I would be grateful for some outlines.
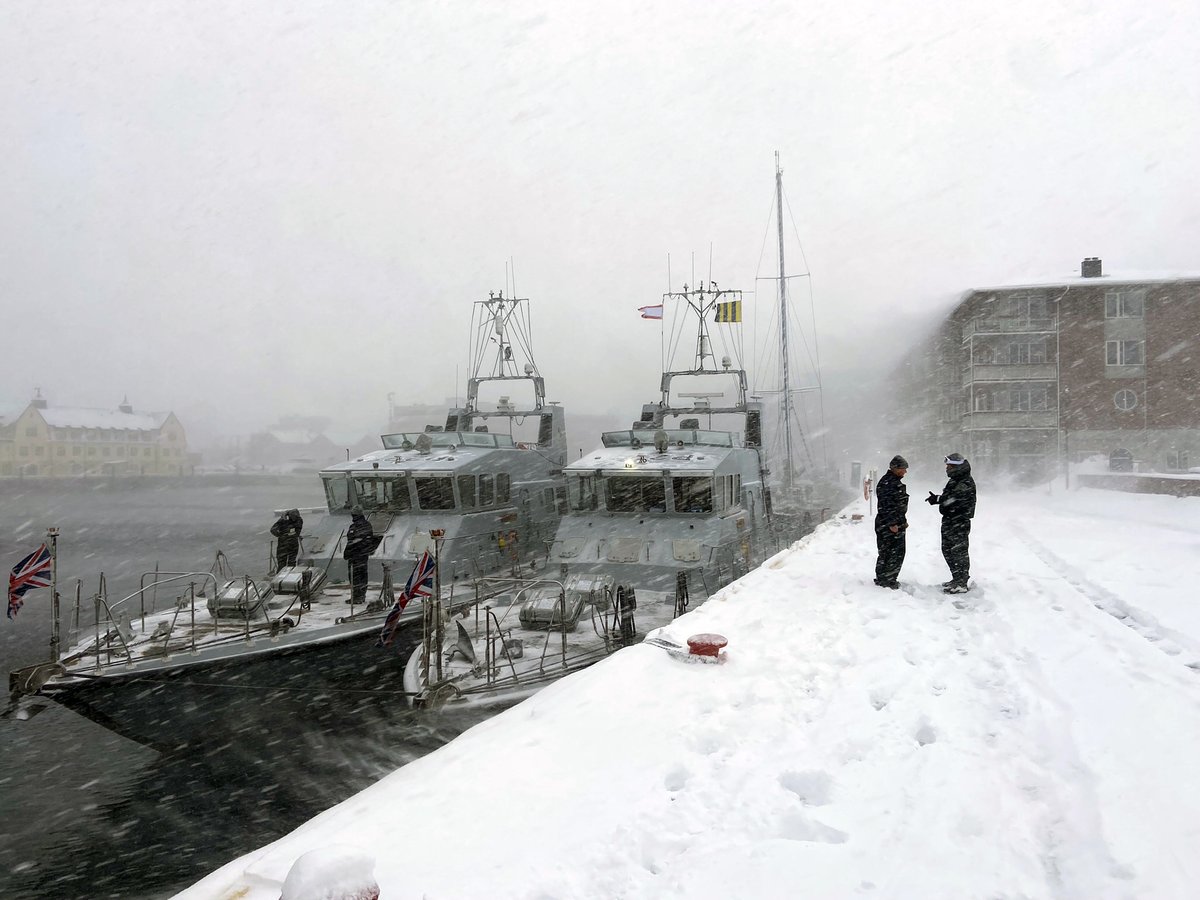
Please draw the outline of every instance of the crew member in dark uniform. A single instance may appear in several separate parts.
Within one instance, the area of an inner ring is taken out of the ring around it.
[[[970,463],[959,453],[950,453],[945,459],[948,482],[939,496],[930,492],[926,502],[937,505],[942,516],[941,535],[942,552],[951,573],[951,580],[943,584],[944,592],[953,594],[964,593],[969,590],[969,537],[976,504],[976,486],[971,474]]]
[[[347,541],[343,556],[348,563],[352,593],[351,603],[365,603],[367,587],[368,559],[377,545],[370,522],[364,516],[361,508],[356,507],[352,513],[352,521],[347,533]]]
[[[291,509],[284,512],[272,526],[269,532],[277,539],[276,548],[276,561],[277,571],[296,564],[300,547],[300,537],[303,525],[303,520],[298,509]]]
[[[879,586],[894,589],[899,589],[898,576],[906,554],[907,511],[909,499],[906,487],[902,481],[907,471],[908,463],[902,456],[896,455],[891,460],[887,471],[879,480],[876,488],[877,500],[877,513],[875,521],[878,554],[877,558],[874,583]]]

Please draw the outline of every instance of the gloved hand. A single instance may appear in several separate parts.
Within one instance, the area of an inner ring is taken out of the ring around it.
[[[930,491],[925,501],[931,505],[937,505],[940,501],[940,496],[936,495],[931,491]]]

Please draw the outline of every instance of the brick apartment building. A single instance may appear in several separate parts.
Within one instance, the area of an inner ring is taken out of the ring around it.
[[[12,415],[0,415],[0,477],[46,477],[105,475],[183,475],[192,472],[193,462],[189,456],[184,428],[173,413],[138,413],[126,400],[116,409],[51,407],[39,392],[23,411]]]
[[[1100,259],[1085,259],[1079,278],[970,290],[937,331],[900,367],[894,425],[901,445],[929,458],[957,449],[969,456],[974,467],[1034,481],[1053,476],[1063,464],[1102,454],[1115,469],[1176,472],[1200,465],[1200,276],[1105,276]]]

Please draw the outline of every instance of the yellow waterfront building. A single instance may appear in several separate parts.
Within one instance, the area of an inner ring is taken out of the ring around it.
[[[0,414],[0,477],[58,477],[108,475],[182,475],[191,473],[184,428],[173,412],[136,412],[126,399],[116,410],[50,406],[39,392],[24,410],[14,415]]]

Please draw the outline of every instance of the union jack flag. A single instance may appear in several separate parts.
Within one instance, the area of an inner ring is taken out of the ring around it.
[[[21,560],[11,571],[9,579],[9,591],[7,617],[12,619],[23,605],[23,596],[27,591],[38,588],[49,587],[51,582],[49,576],[53,562],[49,549],[43,543],[38,549]]]
[[[380,635],[379,642],[381,646],[390,646],[395,639],[401,614],[409,601],[415,597],[427,598],[431,596],[436,568],[433,558],[427,549],[418,561],[384,622]]]

